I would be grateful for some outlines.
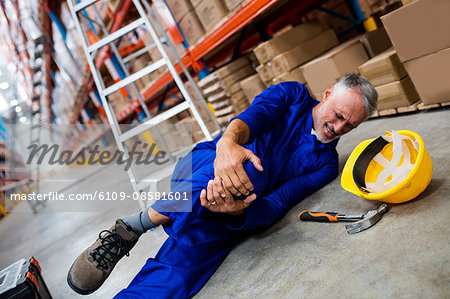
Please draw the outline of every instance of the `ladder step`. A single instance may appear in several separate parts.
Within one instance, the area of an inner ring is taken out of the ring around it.
[[[149,50],[155,47],[157,45],[154,43],[152,43],[137,51],[123,58],[123,62],[126,63],[127,63],[131,60],[143,54]],[[167,42],[165,41],[167,40],[163,38],[163,39],[159,40],[163,43]]]
[[[185,102],[179,104],[173,107],[168,110],[163,112],[152,118],[133,128],[124,133],[119,136],[119,141],[123,142],[139,134],[160,123],[164,120],[168,119],[181,112],[189,108],[189,104],[186,100]]]
[[[100,0],[85,0],[73,6],[74,11],[77,12],[78,12],[95,3],[99,1]],[[74,0],[70,0],[68,1],[72,1]]]
[[[104,46],[132,31],[145,24],[145,20],[142,18],[140,18],[129,24],[110,34],[104,38],[93,44],[88,47],[89,54],[90,53],[92,53]]]
[[[152,72],[164,65],[166,64],[165,60],[164,59],[160,59],[154,63],[150,65],[149,65],[116,83],[104,89],[103,92],[104,95],[107,96],[115,92],[121,88],[126,86]]]

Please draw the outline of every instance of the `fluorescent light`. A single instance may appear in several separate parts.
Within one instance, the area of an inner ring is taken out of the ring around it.
[[[16,106],[15,109],[16,112],[21,112],[22,110],[23,109],[19,106]]]
[[[9,62],[11,63],[8,63],[7,68],[8,68],[10,72],[14,72],[16,71],[16,67],[14,63],[13,62]]]
[[[0,83],[0,89],[1,89],[5,90],[9,88],[9,86],[8,82],[4,82],[6,81]]]
[[[10,105],[13,106],[19,105],[18,104],[18,100],[16,99],[14,99],[10,101]]]
[[[19,120],[22,124],[23,123],[27,121],[27,118],[24,116],[23,116],[19,118]]]

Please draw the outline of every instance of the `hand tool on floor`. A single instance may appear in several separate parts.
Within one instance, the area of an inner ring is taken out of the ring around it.
[[[360,215],[344,215],[339,213],[331,212],[313,212],[306,210],[301,212],[298,216],[299,220],[304,221],[328,222],[349,221],[356,221],[353,223],[345,225],[346,229],[349,234],[354,234],[369,228],[375,224],[381,219],[382,215],[388,211],[388,207],[387,204],[381,204],[377,209],[368,211],[367,213]]]

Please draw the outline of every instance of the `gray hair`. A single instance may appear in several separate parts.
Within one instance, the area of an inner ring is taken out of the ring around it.
[[[377,92],[371,83],[364,77],[360,75],[353,73],[348,73],[339,80],[334,86],[334,90],[347,89],[352,89],[360,95],[362,99],[365,109],[366,116],[368,117],[374,113],[377,107],[378,96]]]

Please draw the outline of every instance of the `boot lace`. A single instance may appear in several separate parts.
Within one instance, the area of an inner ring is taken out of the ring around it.
[[[101,244],[94,249],[90,254],[94,260],[98,263],[98,267],[102,268],[104,270],[108,270],[111,265],[115,263],[116,257],[119,257],[123,255],[129,256],[129,253],[127,241],[125,240],[118,234],[113,230],[112,232],[108,230],[102,230],[99,235],[99,239],[101,240]]]

